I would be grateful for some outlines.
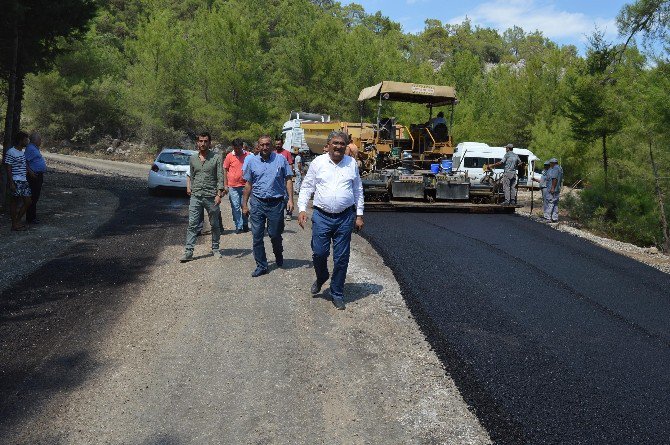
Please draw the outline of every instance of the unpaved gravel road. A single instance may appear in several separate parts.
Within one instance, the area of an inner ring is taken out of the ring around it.
[[[0,293],[0,436],[2,444],[185,444],[189,443],[324,444],[473,444],[490,443],[489,436],[469,410],[405,305],[394,277],[365,240],[355,235],[347,291],[348,310],[339,312],[323,297],[313,298],[307,293],[314,276],[310,266],[309,231],[301,231],[294,221],[286,227],[286,266],[256,280],[248,277],[254,266],[250,234],[235,235],[226,230],[222,243],[225,258],[219,261],[208,255],[208,236],[202,237],[196,249],[197,262],[179,264],[186,223],[186,199],[174,196],[147,198],[143,173],[112,165],[72,158],[59,161],[72,170],[71,176],[84,187],[108,191],[119,199],[119,210],[89,238],[73,245]],[[223,206],[224,226],[231,227],[228,204]]]

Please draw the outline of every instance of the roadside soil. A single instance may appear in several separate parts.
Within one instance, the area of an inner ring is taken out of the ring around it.
[[[650,248],[640,247],[633,244],[610,239],[596,235],[582,228],[578,222],[570,219],[566,211],[559,206],[559,224],[548,223],[543,220],[542,207],[542,200],[539,191],[533,192],[533,212],[531,216],[530,212],[531,192],[526,190],[520,190],[518,194],[519,204],[524,207],[517,209],[517,214],[528,217],[541,223],[547,224],[553,227],[557,230],[571,234],[587,240],[607,249],[638,261],[666,273],[670,274],[670,256],[664,254],[660,252],[655,248]],[[570,190],[565,190],[565,193],[570,193]]]
[[[123,142],[117,149],[107,152],[108,144],[104,144],[95,146],[53,146],[46,146],[42,151],[47,153],[74,156],[81,158],[86,158],[133,163],[138,164],[151,164],[158,153],[154,150],[142,145],[132,145],[127,142]]]
[[[193,263],[179,264],[183,239],[166,240],[155,261],[147,266],[140,281],[119,284],[112,291],[126,302],[121,310],[86,316],[80,329],[62,332],[55,346],[40,362],[33,375],[23,379],[14,396],[16,405],[41,394],[37,375],[47,373],[51,363],[61,363],[60,356],[86,357],[67,387],[52,391],[40,404],[25,405],[18,420],[0,427],[3,444],[58,443],[78,444],[103,443],[155,444],[210,443],[277,444],[301,443],[374,444],[490,444],[489,436],[471,412],[407,308],[395,278],[370,245],[361,236],[354,236],[346,289],[347,311],[336,311],[324,291],[314,299],[308,292],[314,278],[310,258],[310,230],[301,230],[295,220],[287,223],[284,240],[286,261],[282,270],[272,265],[270,274],[254,279],[249,276],[254,267],[250,234],[234,235],[229,205],[226,200],[221,208],[226,231],[222,239],[223,260],[210,256],[209,235],[200,236]],[[67,163],[108,175],[129,174],[127,168],[69,159]],[[78,292],[98,292],[94,275],[91,283]],[[181,226],[186,224],[186,199],[180,204]],[[161,197],[169,207],[174,208],[175,200]]]
[[[109,220],[119,206],[118,198],[109,191],[92,189],[86,187],[69,174],[80,169],[50,160],[50,170],[46,176],[41,197],[38,206],[38,218],[40,224],[27,226],[27,230],[22,232],[11,231],[11,220],[8,211],[0,216],[0,237],[2,241],[0,248],[0,292],[12,284],[58,255],[74,243],[89,236],[94,231]]]

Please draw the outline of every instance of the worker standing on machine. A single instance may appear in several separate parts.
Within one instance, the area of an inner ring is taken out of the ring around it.
[[[505,200],[501,205],[516,205],[517,187],[517,169],[521,162],[519,156],[513,152],[513,144],[506,144],[506,152],[502,160],[487,166],[487,168],[492,169],[496,168],[497,166],[504,165],[504,171],[502,179],[505,198]]]

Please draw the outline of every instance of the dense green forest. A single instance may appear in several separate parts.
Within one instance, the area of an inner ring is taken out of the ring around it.
[[[172,144],[185,134],[207,129],[224,142],[236,137],[252,138],[261,132],[276,132],[292,110],[329,113],[336,118],[358,120],[362,112],[370,120],[373,110],[360,107],[356,100],[360,90],[384,79],[455,86],[459,97],[453,133],[456,141],[482,141],[496,146],[510,142],[530,149],[543,158],[557,156],[564,167],[568,186],[577,183],[585,187],[578,199],[567,199],[572,214],[595,230],[646,245],[664,245],[660,205],[664,201],[666,214],[670,204],[659,192],[667,191],[670,160],[670,66],[661,58],[651,58],[631,39],[627,45],[613,45],[595,30],[583,55],[575,46],[559,46],[537,31],[529,32],[515,26],[502,33],[466,21],[456,26],[429,19],[419,34],[404,33],[401,26],[379,13],[371,13],[356,5],[341,6],[338,2],[309,0],[112,0],[100,3],[93,18],[79,39],[61,39],[54,62],[25,77],[22,127],[42,130],[51,140],[67,139],[90,144],[104,136],[143,141],[153,147]],[[623,36],[657,38],[664,44],[668,1],[641,0],[622,10],[618,22]],[[404,122],[425,120],[425,108],[398,105],[391,112]],[[649,154],[660,169],[656,182]]]

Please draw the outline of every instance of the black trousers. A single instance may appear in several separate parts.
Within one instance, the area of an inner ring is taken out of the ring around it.
[[[26,215],[26,222],[30,223],[37,219],[37,204],[40,197],[42,187],[43,183],[43,173],[37,173],[34,178],[28,177],[28,182],[31,188],[32,194],[32,202],[27,210]]]

